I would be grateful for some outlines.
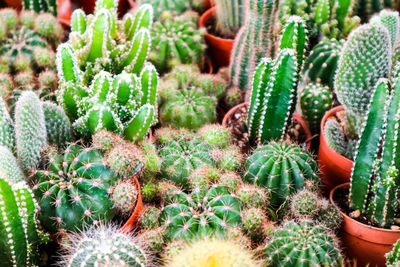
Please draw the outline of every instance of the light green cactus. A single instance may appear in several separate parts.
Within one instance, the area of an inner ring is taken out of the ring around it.
[[[244,0],[216,0],[215,3],[216,8],[217,28],[219,32],[226,36],[234,36],[239,30],[244,23]]]

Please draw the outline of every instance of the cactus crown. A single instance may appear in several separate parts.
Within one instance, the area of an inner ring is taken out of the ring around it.
[[[158,80],[158,75],[153,65],[145,62],[151,46],[150,29],[152,22],[153,11],[150,5],[142,5],[133,16],[127,13],[122,20],[117,20],[116,7],[116,2],[105,3],[97,1],[94,16],[87,16],[80,10],[73,11],[71,31],[69,41],[59,46],[57,50],[57,67],[60,80],[60,89],[58,93],[58,99],[77,131],[84,135],[93,134],[99,130],[106,129],[122,135],[128,140],[139,141],[143,138],[154,121]]]

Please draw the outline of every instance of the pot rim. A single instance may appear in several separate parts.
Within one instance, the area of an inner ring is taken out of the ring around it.
[[[216,15],[216,7],[214,6],[205,11],[200,17],[199,22],[199,28],[204,28],[206,29],[206,25],[209,20]],[[220,37],[212,34],[210,33],[206,30],[205,32],[205,38],[211,39],[212,41],[216,42],[225,43],[228,45],[233,45],[235,39],[225,38]]]

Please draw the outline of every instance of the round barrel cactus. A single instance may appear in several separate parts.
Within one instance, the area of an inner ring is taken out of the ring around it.
[[[293,221],[289,221],[280,228],[275,231],[265,249],[265,256],[267,260],[268,266],[342,266],[342,262],[343,260],[338,246],[338,242],[333,235],[330,234],[325,227],[318,225],[314,225],[308,221],[304,221],[299,224]]]
[[[240,215],[241,204],[240,200],[231,194],[227,187],[216,185],[207,190],[194,190],[190,195],[183,192],[177,192],[172,199],[172,203],[164,207],[160,216],[160,222],[166,227],[166,238],[170,240],[175,239],[190,239],[197,236],[210,236],[214,234],[222,234],[226,232],[227,227],[241,225],[241,213]]]
[[[304,187],[314,188],[318,180],[317,171],[318,173],[318,167],[311,154],[295,144],[289,144],[285,142],[279,143],[272,141],[269,143],[257,148],[247,160],[245,164],[245,171],[244,180],[266,188],[270,196],[270,204],[274,207],[278,207],[287,201],[291,194]]]
[[[40,210],[38,217],[43,227],[48,231],[55,232],[60,229],[63,229],[72,231],[82,229],[85,225],[99,222],[101,220],[107,220],[112,218],[114,214],[113,204],[108,194],[110,187],[118,180],[118,176],[103,163],[103,155],[98,150],[91,148],[86,149],[77,145],[70,145],[62,156],[53,150],[48,152],[48,166],[46,170],[37,170],[33,176],[35,183],[33,188],[35,195],[39,202]]]

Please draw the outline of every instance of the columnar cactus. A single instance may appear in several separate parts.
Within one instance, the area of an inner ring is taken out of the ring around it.
[[[42,102],[42,107],[44,115],[47,135],[47,140],[48,144],[53,145],[60,147],[64,146],[67,142],[71,142],[73,138],[72,126],[70,122],[63,109],[59,106],[49,101],[44,101],[46,102]]]
[[[247,250],[232,240],[216,239],[204,239],[193,242],[192,244],[184,246],[179,252],[166,259],[167,262],[166,267],[187,267],[206,266],[211,264],[216,267],[239,266],[254,267],[259,266],[254,256]]]
[[[351,33],[343,48],[339,61],[334,84],[336,94],[340,103],[344,106],[346,115],[346,134],[354,139],[360,135],[365,116],[367,112],[371,97],[374,91],[375,85],[379,78],[388,77],[391,66],[391,57],[392,53],[389,32],[383,24],[379,23],[370,23],[359,27]]]
[[[215,3],[216,9],[217,25],[217,29],[225,36],[234,36],[239,29],[240,29],[244,22],[244,9],[243,0],[216,0]]]
[[[268,266],[300,266],[304,265],[311,266],[342,266],[343,260],[335,238],[332,234],[329,233],[325,227],[318,225],[314,225],[308,221],[304,221],[298,224],[290,220],[274,232],[270,240],[265,247],[265,255]]]
[[[205,49],[204,38],[203,39],[204,30],[197,27],[198,17],[197,13],[186,13],[180,16],[174,17],[173,13],[166,11],[162,13],[160,20],[155,22],[152,29],[153,42],[152,43],[152,51],[149,56],[149,60],[154,63],[154,64],[159,72],[164,73],[169,71],[178,64],[201,64],[203,53]]]
[[[298,145],[285,143],[286,142],[278,143],[273,141],[263,146],[258,147],[248,159],[245,164],[245,171],[244,180],[261,186],[265,187],[270,195],[270,202],[272,207],[278,207],[287,201],[291,194],[304,187],[313,189],[318,181],[318,175],[317,177],[318,168],[317,164],[312,157],[310,153],[301,149]]]
[[[234,45],[231,56],[230,65],[230,75],[232,85],[244,90],[251,88],[251,77],[253,76],[253,72],[261,58],[270,56],[273,57],[275,48],[274,43],[277,39],[276,24],[277,14],[279,11],[279,1],[275,0],[250,0],[245,2],[245,12],[244,16],[246,19],[243,26],[236,36]]]
[[[385,255],[387,260],[386,262],[386,266],[389,267],[395,267],[399,265],[400,263],[400,251],[399,253],[400,247],[400,241],[398,240],[394,245],[392,251],[388,253]]]
[[[328,87],[320,84],[312,83],[306,86],[301,90],[300,95],[300,105],[302,113],[304,118],[308,124],[312,133],[319,133],[320,129],[320,125],[322,118],[327,111],[331,109],[333,102],[333,97],[332,93]]]
[[[327,85],[332,89],[334,85],[334,79],[340,54],[343,47],[344,40],[338,41],[334,39],[324,40],[318,43],[311,51],[309,55],[305,60],[303,71],[304,78],[308,81],[315,82]]]
[[[57,16],[57,1],[55,0],[24,0],[23,2],[23,6],[25,10],[32,10],[38,13],[44,12],[48,12],[54,15],[55,16]]]
[[[98,150],[89,148],[86,149],[77,145],[70,145],[62,156],[52,150],[48,154],[48,165],[46,170],[38,170],[34,173],[32,178],[35,184],[33,188],[35,195],[39,202],[40,208],[39,219],[46,230],[53,232],[63,229],[70,231],[75,231],[81,229],[87,224],[98,223],[102,220],[110,220],[114,214],[113,205],[108,194],[112,185],[117,181],[118,176],[103,164],[103,155]]]
[[[61,264],[68,267],[77,266],[87,267],[104,266],[134,266],[141,267],[148,266],[149,262],[149,258],[146,251],[142,246],[142,241],[127,233],[119,232],[115,226],[109,226],[107,229],[104,225],[98,228],[92,228],[79,234],[69,234],[66,239],[66,241],[62,244],[66,254],[63,258]]]
[[[8,179],[8,181],[13,182],[17,182],[22,181],[24,180],[24,176],[18,164],[17,160],[12,153],[9,148],[4,146],[0,146],[0,173]]]
[[[8,147],[11,151],[14,151],[15,147],[14,126],[14,122],[13,122],[4,102],[2,98],[0,96],[0,145]]]
[[[175,15],[180,14],[192,9],[197,11],[201,11],[204,7],[204,1],[198,0],[140,0],[139,5],[145,4],[149,4],[153,7],[154,11],[154,18],[157,20],[165,10],[169,10],[170,11]]]
[[[240,212],[241,206],[240,200],[230,194],[228,189],[224,186],[214,185],[207,191],[202,190],[198,191],[193,191],[190,195],[183,192],[175,194],[171,203],[163,208],[160,218],[160,223],[166,227],[166,237],[168,240],[179,239],[190,239],[197,236],[211,236],[217,234],[221,234],[225,233],[227,228],[231,226],[241,225],[241,216]]]
[[[17,183],[10,182],[0,173],[0,226],[2,230],[0,234],[0,266],[33,266],[38,264],[39,253],[38,246],[40,242],[38,230],[35,217],[38,209],[37,204],[33,196],[31,191],[24,181],[17,182]]]
[[[94,16],[85,16],[81,10],[75,11],[72,17],[72,30],[69,41],[59,46],[57,50],[57,67],[60,80],[60,89],[57,93],[59,102],[72,122],[75,129],[83,135],[89,135],[103,129],[113,131],[124,136],[127,140],[140,141],[154,122],[156,99],[158,83],[158,75],[154,67],[145,61],[151,45],[150,30],[152,19],[152,8],[148,5],[142,5],[137,11],[135,17],[130,14],[125,15],[122,21],[117,20],[116,7],[117,2],[103,4],[97,1]]]

